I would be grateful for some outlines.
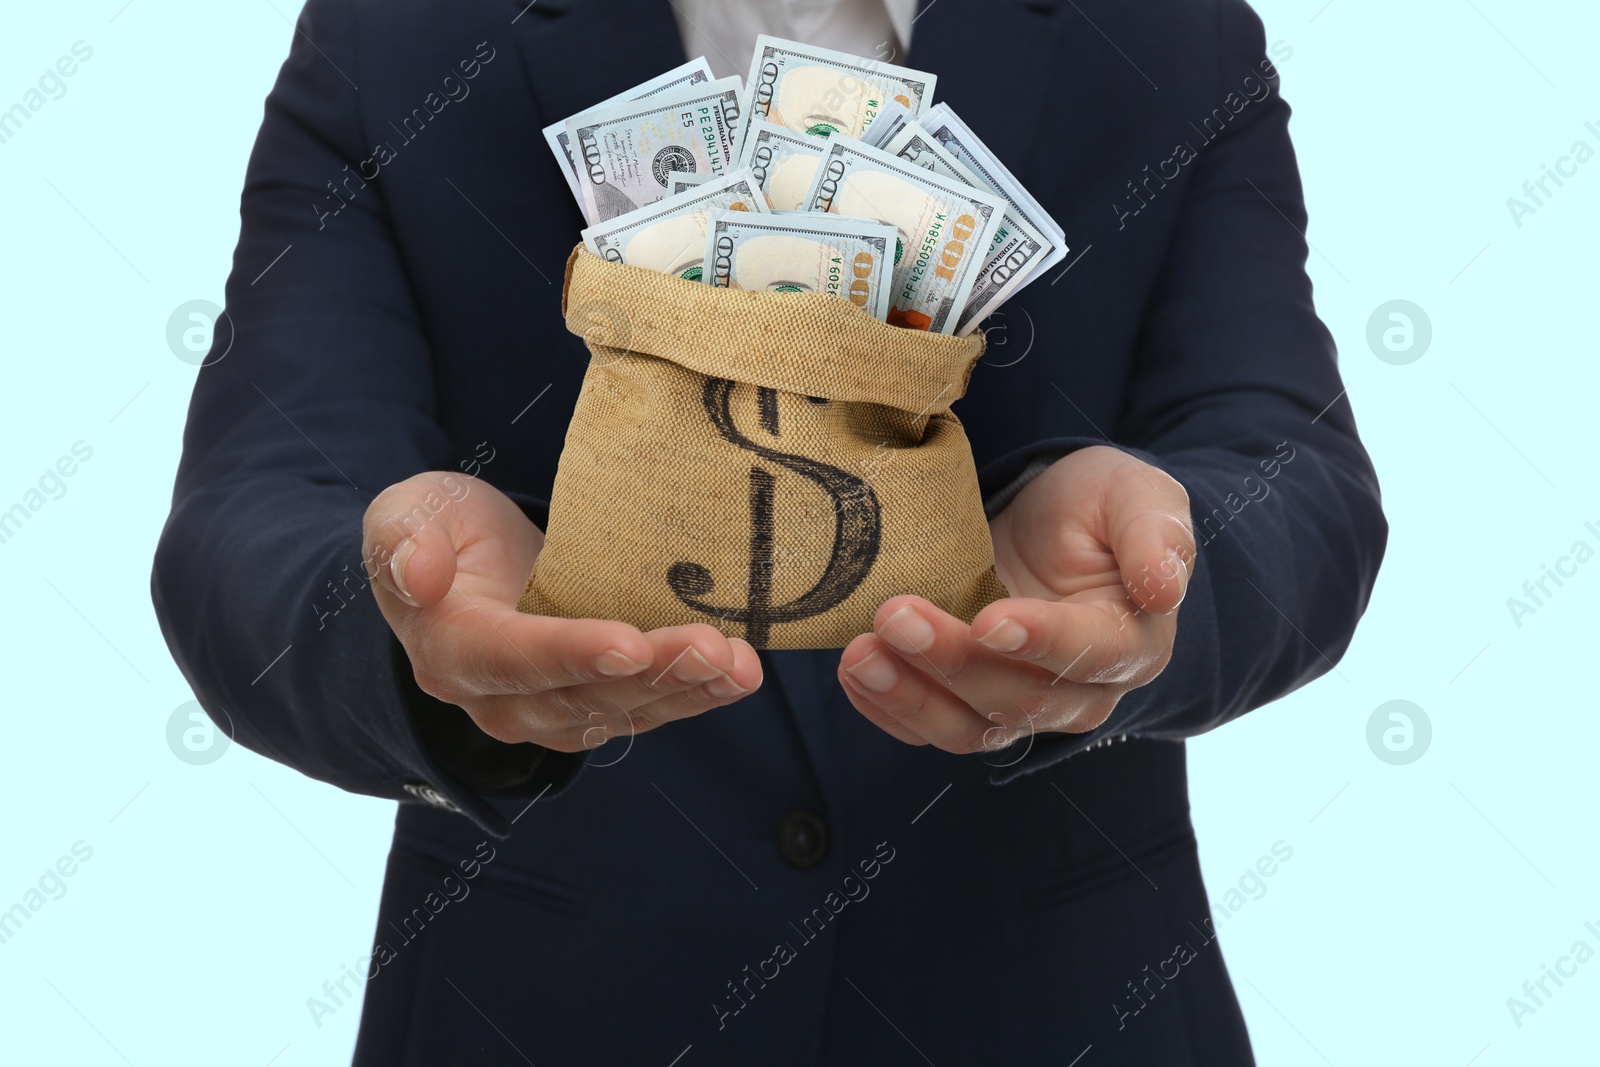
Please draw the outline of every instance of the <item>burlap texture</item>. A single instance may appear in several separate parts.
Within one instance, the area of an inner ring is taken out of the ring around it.
[[[1006,592],[996,573],[968,438],[948,406],[962,395],[984,344],[981,334],[962,339],[889,326],[836,295],[733,291],[603,260],[579,245],[568,262],[562,297],[567,327],[585,340],[591,355],[554,480],[545,544],[517,608],[530,614],[623,620],[643,630],[702,621],[760,648],[838,648],[871,629],[874,610],[894,594],[919,594],[965,621]]]

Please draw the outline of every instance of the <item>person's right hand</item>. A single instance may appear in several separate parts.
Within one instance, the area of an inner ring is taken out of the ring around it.
[[[365,513],[363,556],[380,609],[409,655],[418,685],[431,696],[462,707],[481,729],[501,742],[530,742],[566,753],[592,749],[611,737],[632,735],[731,703],[759,687],[763,670],[752,646],[702,623],[643,632],[620,621],[533,616],[515,608],[545,537],[518,505],[486,482],[452,472],[427,472],[393,485],[377,496]]]

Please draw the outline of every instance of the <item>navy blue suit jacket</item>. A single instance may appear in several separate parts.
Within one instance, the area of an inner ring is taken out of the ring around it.
[[[558,316],[560,273],[582,223],[539,129],[684,59],[666,0],[310,0],[272,94],[246,178],[225,326],[194,390],[171,513],[154,563],[153,596],[171,650],[200,700],[247,747],[342,788],[401,801],[366,989],[358,1064],[725,1064],[1065,1064],[1091,1045],[1085,1064],[1250,1063],[1248,1039],[1212,928],[1188,813],[1183,742],[1316,678],[1344,651],[1366,603],[1387,538],[1377,484],[1310,294],[1302,191],[1261,23],[1241,0],[947,0],[924,7],[908,63],[938,73],[940,90],[1063,225],[1075,258],[1006,307],[957,413],[967,426],[984,491],[993,499],[1038,459],[1110,442],[1174,475],[1189,491],[1200,549],[1170,666],[1090,734],[1039,736],[998,754],[958,756],[896,743],[851,709],[833,677],[838,652],[769,652],[764,688],[732,707],[576,756],[502,744],[476,731],[463,712],[421,693],[362,576],[360,517],[378,491],[423,469],[466,470],[503,489],[540,522],[587,357]]]

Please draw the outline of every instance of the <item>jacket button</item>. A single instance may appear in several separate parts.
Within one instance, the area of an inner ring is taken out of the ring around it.
[[[804,870],[812,868],[819,864],[827,854],[828,845],[826,825],[820,817],[809,812],[797,811],[788,815],[781,825],[778,836],[779,847],[784,859],[797,869]]]

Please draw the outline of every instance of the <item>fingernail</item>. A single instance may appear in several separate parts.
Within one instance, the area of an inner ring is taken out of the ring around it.
[[[414,540],[407,538],[393,554],[390,561],[390,573],[398,594],[409,603],[415,605],[415,601],[406,583],[405,574],[407,565],[418,545]]]
[[[1178,576],[1189,568],[1178,549],[1168,549],[1162,561],[1163,577],[1168,581],[1178,581]]]
[[[672,672],[674,678],[679,682],[692,685],[706,683],[725,673],[711,664],[691,645],[679,658]]]
[[[846,666],[846,671],[866,688],[874,692],[883,693],[893,689],[898,680],[898,671],[875,649],[869,656],[852,666]]]
[[[879,636],[897,650],[908,653],[922,653],[933,646],[935,639],[935,633],[932,625],[911,607],[907,606],[890,616],[878,632]]]
[[[1177,549],[1170,549],[1169,554],[1175,564],[1172,568],[1176,577],[1180,572],[1186,580],[1189,574],[1189,567],[1188,563]],[[1178,600],[1165,614],[1169,615],[1176,612],[1188,594],[1188,583],[1185,579],[1182,592]]]
[[[603,676],[614,678],[633,675],[644,669],[648,665],[637,662],[613,648],[601,654],[594,660],[594,669]]]
[[[1028,642],[1028,630],[1012,619],[1008,617],[1003,619],[989,631],[977,638],[980,643],[997,652],[1008,653],[1018,651]]]
[[[749,691],[736,682],[728,675],[724,673],[719,677],[707,683],[704,687],[709,694],[717,699],[728,700],[742,696]]]

